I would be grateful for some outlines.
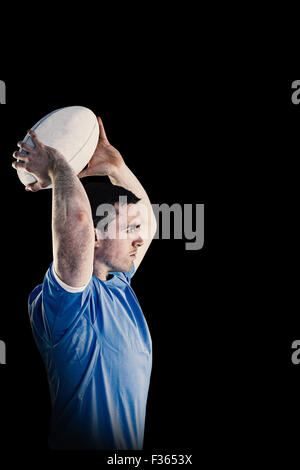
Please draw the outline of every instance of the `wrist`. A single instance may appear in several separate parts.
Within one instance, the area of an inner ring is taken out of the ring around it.
[[[49,157],[50,163],[49,161],[48,171],[48,175],[51,180],[52,180],[59,174],[66,172],[72,171],[71,167],[62,155],[58,153],[57,155],[52,155]]]

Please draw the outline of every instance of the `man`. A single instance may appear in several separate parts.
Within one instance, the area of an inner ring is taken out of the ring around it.
[[[26,190],[35,192],[52,183],[52,214],[53,260],[46,274],[42,285],[37,286],[29,296],[29,314],[34,337],[46,367],[52,404],[51,430],[48,443],[52,448],[71,449],[142,449],[146,406],[152,362],[151,337],[142,311],[130,284],[131,278],[138,268],[150,244],[156,230],[156,224],[149,198],[138,180],[126,165],[121,155],[108,141],[101,119],[98,118],[100,133],[99,142],[86,170],[80,173],[79,177],[100,175],[109,177],[112,185],[106,186],[98,183],[99,192],[95,191],[95,183],[85,189],[80,180],[62,155],[55,149],[43,145],[33,131],[28,131],[36,147],[32,148],[20,141],[17,145],[28,154],[14,152],[13,157],[23,160],[12,163],[15,169],[22,168],[33,174],[37,179],[36,183],[26,186]],[[105,201],[105,211],[100,209]]]

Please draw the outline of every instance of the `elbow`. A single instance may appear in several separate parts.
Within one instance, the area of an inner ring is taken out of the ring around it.
[[[76,224],[85,225],[92,224],[92,221],[91,214],[84,210],[76,210],[73,215],[72,217]]]
[[[68,219],[71,221],[70,226],[70,227],[74,232],[75,233],[81,233],[79,234],[85,233],[85,237],[89,237],[92,241],[94,238],[94,229],[92,217],[90,213],[84,210],[77,210],[72,213],[72,217]]]

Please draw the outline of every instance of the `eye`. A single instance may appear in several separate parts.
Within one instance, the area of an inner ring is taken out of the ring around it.
[[[127,228],[126,232],[129,233],[135,232],[134,231],[139,229],[140,227],[140,225],[134,225],[136,226],[131,226]]]

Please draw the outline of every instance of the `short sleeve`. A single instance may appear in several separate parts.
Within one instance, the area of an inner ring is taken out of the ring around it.
[[[66,333],[74,328],[86,310],[88,305],[92,281],[87,285],[83,291],[77,292],[69,292],[60,285],[54,275],[53,270],[53,262],[49,268],[44,278],[41,288],[41,295],[38,302],[33,302],[29,307],[31,310],[30,318],[36,333],[45,338],[53,345],[57,343]]]

